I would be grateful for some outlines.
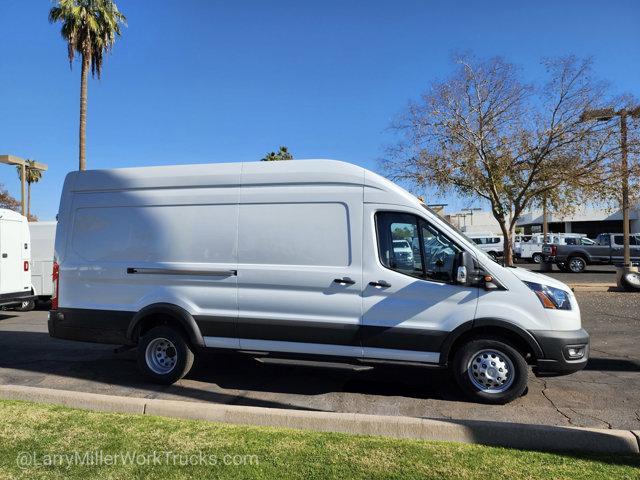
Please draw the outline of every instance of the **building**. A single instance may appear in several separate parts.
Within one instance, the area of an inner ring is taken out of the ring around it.
[[[598,234],[608,232],[615,233],[622,232],[622,211],[618,209],[604,209],[581,207],[572,212],[564,215],[550,212],[547,219],[549,231],[571,233],[582,233],[594,239]],[[536,233],[542,231],[542,210],[529,212],[521,216],[517,226],[523,228],[525,233]],[[635,233],[640,233],[640,205],[630,209],[630,232]]]
[[[580,207],[570,213],[560,214],[552,212],[548,213],[548,227],[550,232],[561,233],[582,233],[594,239],[599,233],[609,232],[614,233],[622,232],[622,213],[620,209],[607,209]],[[464,209],[459,212],[444,214],[445,219],[465,233],[490,232],[499,234],[501,230],[498,223],[490,212],[479,209]],[[517,230],[527,234],[542,232],[542,210],[533,210],[523,214],[517,223]],[[635,233],[640,233],[640,205],[630,208],[630,232]]]
[[[492,212],[484,211],[479,208],[471,208],[467,209],[463,209],[462,211],[443,215],[446,220],[460,230],[466,233],[479,233],[483,232],[500,233],[501,231],[500,226],[493,216]]]

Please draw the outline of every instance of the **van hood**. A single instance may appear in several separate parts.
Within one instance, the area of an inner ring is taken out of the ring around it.
[[[570,292],[572,290],[569,286],[562,282],[549,276],[519,267],[507,268],[507,270],[514,274],[519,280],[526,282],[533,282],[557,288]]]

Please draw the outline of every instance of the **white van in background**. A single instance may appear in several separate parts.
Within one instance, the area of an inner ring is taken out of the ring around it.
[[[39,222],[30,222],[29,227],[31,239],[31,280],[33,288],[37,301],[44,302],[48,302],[51,298],[53,294],[53,288],[52,275],[54,251],[55,234],[57,222],[53,221],[41,221]]]
[[[0,306],[28,305],[33,299],[30,270],[30,237],[27,219],[18,213],[7,209],[0,209]]]
[[[498,258],[503,256],[504,250],[504,239],[502,235],[494,234],[490,232],[473,232],[466,235],[472,239],[479,249],[488,254],[492,259],[497,260]]]
[[[514,253],[516,258],[529,261],[538,264],[542,262],[542,248],[545,243],[543,233],[532,234],[528,239],[515,243],[514,241]],[[571,233],[549,233],[547,236],[548,240],[546,243],[558,245],[573,244],[581,239],[588,244],[595,244],[595,242],[587,238],[585,234]]]
[[[72,172],[65,179],[59,210],[55,246],[54,280],[56,287],[47,327],[52,337],[135,346],[141,371],[154,381],[169,384],[189,373],[196,352],[206,348],[279,358],[299,357],[373,365],[383,362],[447,368],[470,399],[501,404],[519,397],[526,388],[529,364],[536,374],[566,374],[582,369],[587,363],[589,336],[581,327],[579,307],[570,288],[557,280],[522,269],[502,267],[478,250],[477,246],[428,209],[418,199],[382,176],[348,163],[323,160],[167,166]]]

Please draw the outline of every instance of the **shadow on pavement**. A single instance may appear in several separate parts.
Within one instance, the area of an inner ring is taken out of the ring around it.
[[[598,357],[590,357],[584,370],[609,371],[632,372],[640,372],[640,361],[629,359],[603,358]]]
[[[0,335],[0,375],[10,378],[8,382],[48,387],[57,382],[60,388],[113,394],[132,395],[131,389],[141,390],[146,397],[177,396],[195,400],[238,405],[309,410],[313,409],[278,401],[256,399],[246,396],[251,392],[305,395],[318,395],[336,392],[344,392],[386,396],[400,396],[419,399],[433,398],[460,401],[466,401],[457,391],[447,371],[410,367],[381,367],[363,372],[309,367],[292,364],[263,364],[243,355],[226,355],[204,352],[199,355],[193,369],[183,381],[170,386],[157,385],[149,382],[138,372],[134,350],[116,354],[112,346],[54,339],[42,332],[2,331]],[[38,376],[26,382],[13,372],[6,372],[1,369],[10,369],[52,376],[50,382]],[[105,393],[104,385],[120,387]],[[81,382],[71,385],[63,379],[76,379]],[[93,387],[84,382],[96,382]],[[17,377],[14,382],[11,376]]]

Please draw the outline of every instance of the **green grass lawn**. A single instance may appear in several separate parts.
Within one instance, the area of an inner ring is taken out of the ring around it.
[[[574,456],[533,452],[451,443],[404,440],[332,433],[321,433],[271,428],[235,426],[206,422],[137,415],[100,413],[55,406],[13,401],[0,401],[0,478],[155,478],[164,479],[187,478],[313,479],[336,478],[402,478],[475,479],[564,478],[569,479],[640,478],[640,456]],[[38,464],[20,468],[17,463],[19,455],[22,462],[29,463],[35,459]],[[119,459],[108,455],[130,455]]]

